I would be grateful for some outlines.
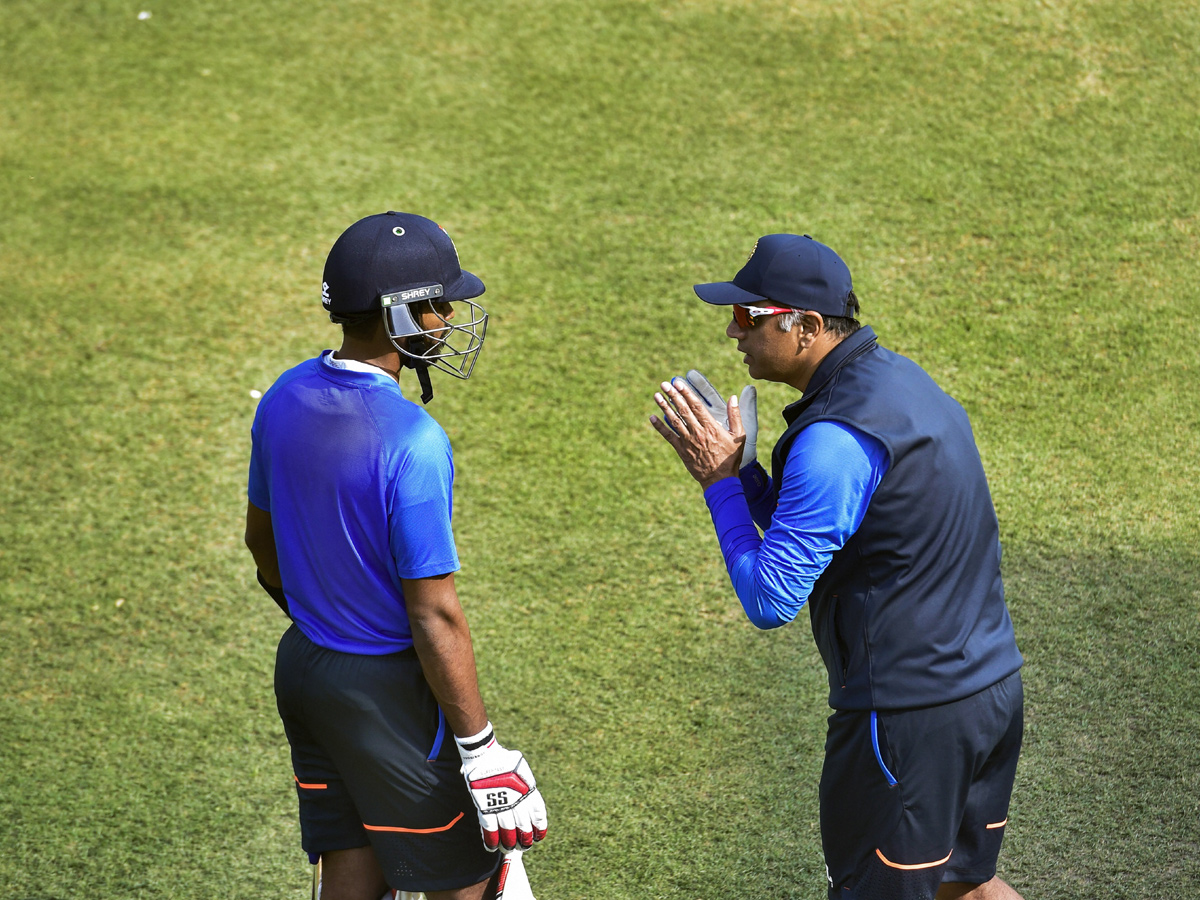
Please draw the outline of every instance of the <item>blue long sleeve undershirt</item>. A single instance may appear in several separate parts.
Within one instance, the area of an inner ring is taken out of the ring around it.
[[[734,589],[750,621],[761,629],[775,628],[793,620],[807,601],[814,583],[827,566],[834,552],[841,548],[860,525],[871,498],[888,467],[888,454],[882,442],[843,422],[819,421],[806,428],[796,437],[784,468],[781,486],[776,486],[757,463],[743,471],[741,478],[725,478],[706,489],[705,496]],[[765,530],[760,538],[756,523]]]

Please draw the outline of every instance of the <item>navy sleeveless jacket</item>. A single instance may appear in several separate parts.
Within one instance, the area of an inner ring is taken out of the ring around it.
[[[815,639],[828,671],[831,708],[853,710],[889,710],[947,703],[983,690],[1018,670],[1022,662],[1002,591],[998,525],[983,467],[965,410],[911,360],[880,347],[871,328],[863,328],[837,345],[820,363],[802,398],[783,411],[788,426],[774,449],[772,464],[775,485],[781,485],[783,468],[795,437],[808,425],[821,420],[844,422],[878,439],[887,450],[889,465],[858,528],[815,583],[808,602]]]

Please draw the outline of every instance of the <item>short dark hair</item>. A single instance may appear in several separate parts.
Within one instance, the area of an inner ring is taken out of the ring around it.
[[[363,338],[368,338],[374,330],[380,318],[380,312],[376,310],[361,314],[341,315],[330,312],[329,317],[331,322],[342,326],[343,334]]]
[[[848,316],[823,316],[825,331],[840,340],[850,336],[862,327],[857,317],[860,313],[860,303],[854,292],[850,291],[847,297],[847,311],[852,314]]]

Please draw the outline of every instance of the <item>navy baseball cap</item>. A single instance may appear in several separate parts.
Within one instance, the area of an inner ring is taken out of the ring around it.
[[[323,307],[332,314],[351,316],[382,309],[380,295],[412,292],[412,300],[441,298],[449,301],[473,298],[485,293],[484,284],[477,276],[461,269],[457,251],[448,234],[436,223],[420,215],[390,211],[361,219],[345,230],[330,249],[324,268],[322,294]]]
[[[847,302],[852,289],[851,273],[845,263],[832,249],[806,235],[773,234],[760,237],[747,262],[732,281],[693,285],[695,292],[705,302],[716,305],[760,305],[764,303],[812,311],[828,316],[853,317],[852,305]]]

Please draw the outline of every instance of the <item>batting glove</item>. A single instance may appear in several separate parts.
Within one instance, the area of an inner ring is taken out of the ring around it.
[[[490,852],[502,848],[508,852],[518,847],[526,849],[544,838],[547,832],[547,815],[544,801],[528,764],[520,752],[506,749],[497,742],[490,722],[479,734],[466,738],[455,738],[462,762],[461,770],[476,808],[485,846]]]
[[[744,469],[757,461],[757,441],[758,429],[756,388],[751,385],[743,388],[739,397],[739,406],[746,439],[739,468]],[[723,427],[729,430],[729,425],[726,401],[703,374],[694,369],[689,369],[684,380],[691,389],[704,403],[715,420]]]

